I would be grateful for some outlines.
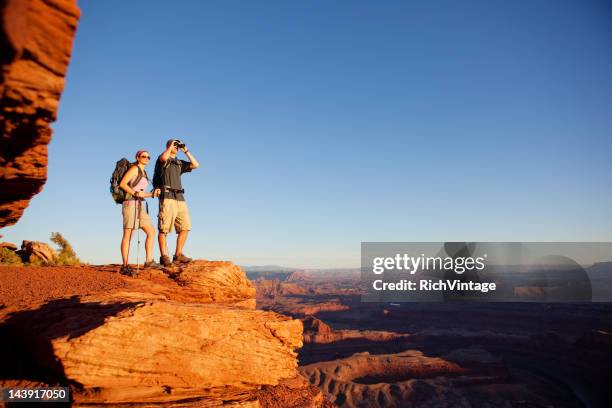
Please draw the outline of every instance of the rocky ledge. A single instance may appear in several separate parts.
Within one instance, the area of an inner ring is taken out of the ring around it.
[[[185,266],[163,271],[146,270],[137,278],[125,278],[112,274],[117,283],[106,280],[110,268],[65,268],[56,275],[50,272],[49,279],[69,276],[95,279],[96,274],[107,283],[103,290],[56,297],[25,306],[16,301],[0,302],[0,335],[3,351],[12,350],[9,361],[0,374],[0,386],[19,384],[63,384],[71,387],[75,405],[143,403],[172,406],[313,406],[327,406],[320,392],[297,376],[297,348],[302,347],[302,322],[273,312],[255,310],[255,289],[240,268],[228,262],[197,261]],[[28,285],[28,268],[2,268],[0,278],[20,274],[20,285]]]

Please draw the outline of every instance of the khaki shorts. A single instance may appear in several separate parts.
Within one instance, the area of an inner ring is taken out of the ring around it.
[[[123,201],[122,211],[123,219],[123,229],[135,229],[144,228],[147,226],[152,226],[151,220],[146,210],[146,204],[143,202],[141,202],[140,209],[140,216],[137,220],[138,208],[137,203],[133,200]]]
[[[174,227],[177,233],[183,231],[189,231],[191,228],[189,211],[185,201],[180,201],[173,199],[163,199],[159,202],[158,225],[158,231],[164,233],[168,233],[172,231],[172,227]]]

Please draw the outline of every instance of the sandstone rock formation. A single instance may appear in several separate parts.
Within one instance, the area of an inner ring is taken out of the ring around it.
[[[355,340],[366,340],[378,342],[385,342],[400,339],[409,339],[412,335],[385,331],[356,330],[350,329],[338,330],[334,330],[322,321],[312,316],[307,316],[301,319],[304,325],[304,343],[313,343],[324,344],[337,342],[350,339]]]
[[[16,244],[11,243],[7,242],[1,242],[0,244],[0,248],[5,248],[12,251],[16,251],[18,249]]]
[[[269,279],[258,277],[254,280],[257,290],[257,299],[258,307],[265,310],[270,310],[293,316],[301,316],[312,315],[322,312],[345,311],[351,308],[343,302],[346,298],[361,295],[360,279],[342,277],[338,279],[333,275],[320,275],[316,276],[300,271],[296,271],[282,279]]]
[[[308,274],[304,271],[294,271],[287,277],[286,282],[297,282],[304,281],[308,279]]]
[[[237,302],[248,303],[251,308],[255,309],[255,301],[256,291],[254,287],[239,267],[229,262],[200,262],[196,261],[191,263],[186,266],[179,267],[177,271],[172,271],[170,275],[178,284],[196,293],[199,302]]]
[[[284,314],[296,317],[314,315],[320,312],[341,311],[349,310],[349,306],[342,304],[339,299],[330,299],[326,301],[319,300],[313,297],[306,296],[300,297],[297,296],[293,297],[282,297],[280,302],[277,297],[273,300],[269,300],[258,298],[257,301],[258,307],[265,310],[272,310]]]
[[[329,398],[340,406],[357,407],[377,407],[418,406],[421,397],[419,389],[427,378],[460,376],[465,370],[456,364],[440,358],[427,357],[417,350],[409,350],[395,355],[371,355],[366,352],[357,354],[345,359],[308,365],[300,368],[301,373],[313,384],[318,386],[325,391]]]
[[[257,298],[264,298],[273,299],[282,296],[294,295],[299,294],[305,294],[309,291],[298,284],[282,282],[277,279],[259,279],[254,282],[257,292]]]
[[[47,148],[52,132],[50,125],[56,118],[60,96],[64,86],[64,80],[71,53],[73,39],[80,13],[75,0],[1,0],[0,5],[0,66],[0,189],[0,228],[14,224],[21,216],[31,197],[40,191],[46,180],[47,170]]]
[[[316,363],[300,367],[301,372],[311,383],[319,386],[331,400],[343,407],[405,407],[409,408],[460,407],[510,407],[541,406],[570,407],[581,406],[569,389],[544,379],[533,377],[526,372],[521,372],[521,376],[513,377],[505,367],[502,360],[476,345],[464,349],[459,349],[438,357],[428,356],[418,350],[407,350],[398,354],[375,355],[359,353],[345,359]]]
[[[319,312],[326,311],[338,311],[349,310],[348,306],[342,304],[338,298],[330,298],[324,301],[321,300],[316,290],[311,287],[306,287],[301,284],[283,282],[277,279],[259,279],[255,281],[257,304],[260,309],[267,310],[272,310],[284,314],[292,316],[302,316],[313,315]]]
[[[182,268],[178,267],[168,271],[172,277],[165,277],[161,271],[147,270],[137,279],[124,278],[126,283],[104,291],[50,300],[23,308],[16,300],[0,311],[0,330],[5,343],[2,348],[18,347],[34,358],[33,370],[11,378],[5,374],[2,379],[15,381],[34,378],[45,372],[51,373],[49,383],[71,384],[76,405],[99,404],[130,404],[137,403],[212,406],[233,403],[242,406],[266,406],[265,401],[283,400],[290,406],[327,406],[317,389],[297,379],[297,350],[302,344],[302,322],[272,312],[254,310],[255,289],[239,268],[228,262],[196,261]]]
[[[41,242],[35,241],[31,241],[23,240],[20,253],[24,261],[32,263],[42,262],[43,263],[52,263],[56,256],[55,252],[48,244]]]
[[[383,377],[376,375],[377,369],[360,371],[356,381],[353,375],[322,382],[318,377],[308,377],[326,393],[331,400],[343,406],[428,407],[513,407],[540,406],[571,407],[581,406],[604,407],[612,406],[612,396],[607,385],[609,368],[612,364],[610,305],[604,304],[575,305],[506,304],[454,304],[409,305],[394,308],[392,314],[384,319],[369,309],[360,314],[351,309],[351,319],[341,320],[337,315],[325,314],[325,318],[346,328],[348,322],[357,327],[410,328],[410,337],[405,341],[369,342],[348,339],[329,343],[306,343],[300,351],[300,363],[311,371],[322,369],[321,378],[341,370],[343,366],[355,367],[353,354],[365,351],[375,354],[384,354],[392,359],[406,349],[418,350],[425,356],[436,357],[455,364],[465,370],[461,375],[440,373],[430,377],[412,376],[406,382],[399,376]],[[322,322],[311,329],[304,318],[305,336],[309,332],[334,333],[333,329]],[[363,388],[363,376],[375,383]],[[585,326],[601,327],[581,334]],[[460,312],[445,318],[453,308],[458,308]],[[488,315],[495,318],[497,326],[486,320]],[[379,399],[372,401],[372,393],[377,394]],[[413,325],[423,318],[422,326]],[[406,394],[397,394],[400,390],[406,390]],[[480,330],[476,329],[478,323],[482,325]]]

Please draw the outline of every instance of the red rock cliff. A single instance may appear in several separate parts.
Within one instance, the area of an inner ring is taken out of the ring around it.
[[[73,40],[80,13],[75,0],[0,0],[0,100],[0,228],[17,222],[33,196],[41,191],[47,176],[47,145],[51,139],[52,132],[50,125],[56,118],[60,98],[71,53]]]

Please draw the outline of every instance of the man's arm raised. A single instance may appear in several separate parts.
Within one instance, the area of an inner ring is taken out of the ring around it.
[[[171,143],[167,148],[159,157],[160,161],[165,163],[168,159],[170,157],[173,146]]]
[[[184,148],[182,148],[183,151],[186,155],[190,162],[191,168],[192,169],[196,169],[199,167],[199,163],[196,159],[185,146]]]

